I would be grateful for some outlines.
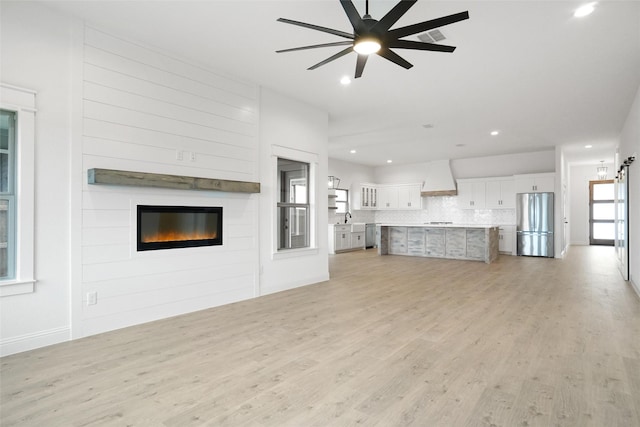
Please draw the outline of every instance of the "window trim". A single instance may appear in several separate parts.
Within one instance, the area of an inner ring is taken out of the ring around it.
[[[319,157],[317,154],[287,147],[274,145],[271,150],[272,184],[273,189],[271,199],[272,224],[271,241],[271,258],[275,260],[300,256],[305,256],[318,253],[318,247],[317,238],[318,226],[317,221],[318,215],[317,210],[318,206],[317,175],[319,161]],[[282,250],[278,250],[278,211],[279,195],[277,191],[278,185],[278,158],[284,158],[309,164],[308,191],[309,203],[309,246],[304,248],[299,248]]]
[[[16,113],[15,184],[15,215],[16,219],[15,238],[16,245],[15,258],[15,278],[8,280],[0,280],[0,297],[30,293],[34,292],[35,287],[34,266],[34,225],[35,137],[36,91],[7,84],[3,82],[0,85],[0,107],[5,110],[12,111]]]

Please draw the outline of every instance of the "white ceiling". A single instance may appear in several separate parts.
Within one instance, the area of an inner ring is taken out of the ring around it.
[[[415,66],[408,71],[378,56],[370,57],[362,77],[346,87],[338,82],[343,75],[354,76],[356,56],[354,52],[315,70],[307,71],[308,67],[338,52],[342,47],[276,54],[278,49],[344,40],[339,37],[275,21],[282,17],[351,32],[350,24],[337,0],[148,1],[47,1],[47,5],[74,13],[102,29],[158,47],[227,74],[252,81],[328,110],[330,119],[329,157],[370,165],[383,165],[389,158],[396,164],[545,150],[564,145],[567,158],[574,163],[613,161],[616,142],[640,83],[640,1],[600,1],[593,14],[585,18],[573,18],[573,12],[582,1],[418,1],[394,27],[403,26],[467,10],[471,19],[440,28],[448,40],[441,43],[457,46],[455,53],[394,50]],[[396,1],[370,0],[370,14],[378,20],[395,5]],[[363,14],[365,0],[354,0],[357,9]],[[497,137],[488,135],[493,129],[501,131]]]

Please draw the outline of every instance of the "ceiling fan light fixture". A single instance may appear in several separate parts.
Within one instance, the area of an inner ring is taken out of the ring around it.
[[[381,46],[380,42],[376,38],[370,37],[363,37],[358,40],[354,45],[353,49],[359,54],[364,55],[369,55],[377,52],[380,50]]]
[[[577,9],[576,9],[574,13],[574,17],[578,17],[578,18],[587,16],[591,14],[595,9],[595,3],[589,3],[583,5]]]

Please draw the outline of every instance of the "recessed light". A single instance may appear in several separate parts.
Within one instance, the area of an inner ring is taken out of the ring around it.
[[[351,79],[347,76],[343,76],[340,81],[341,84],[344,85],[349,85],[351,83]]]
[[[423,124],[422,127],[426,129],[430,129],[434,127],[434,125],[432,124]]]
[[[492,136],[497,136],[499,133],[499,131],[495,130],[490,133]]]
[[[392,160],[390,159],[385,162],[389,163],[392,163]]]
[[[574,13],[574,17],[584,17],[589,15],[594,11],[596,3],[589,3],[581,6],[577,9],[576,9]]]
[[[584,146],[587,150],[588,149],[592,148],[592,145],[586,145]]]
[[[357,150],[354,149],[350,150],[351,155],[352,154],[355,154],[357,152],[355,151]]]
[[[461,143],[459,144],[454,145],[457,147],[463,147],[466,145]]]

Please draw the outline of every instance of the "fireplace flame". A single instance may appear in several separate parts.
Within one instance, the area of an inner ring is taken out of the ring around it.
[[[198,232],[185,233],[181,232],[173,231],[168,232],[160,232],[155,234],[143,235],[141,239],[143,243],[165,242],[176,241],[180,241],[203,240],[213,239],[217,238],[217,232],[213,231],[208,233]]]

